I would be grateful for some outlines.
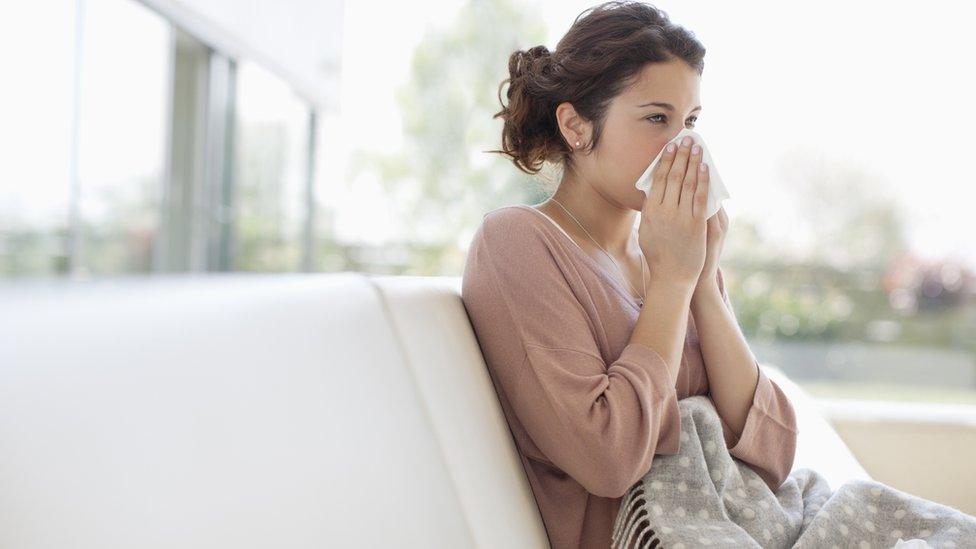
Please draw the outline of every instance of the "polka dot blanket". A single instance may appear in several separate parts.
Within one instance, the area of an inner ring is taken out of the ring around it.
[[[774,492],[746,463],[730,455],[724,441],[720,420],[709,396],[699,395],[679,400],[682,427],[680,450],[677,455],[656,455],[647,474],[634,484],[624,496],[612,533],[612,548],[646,547],[663,549],[720,548],[861,548],[926,547],[950,548],[973,547],[976,542],[976,517],[904,492],[878,482],[857,479],[846,482],[832,492],[825,478],[810,468],[796,468]]]

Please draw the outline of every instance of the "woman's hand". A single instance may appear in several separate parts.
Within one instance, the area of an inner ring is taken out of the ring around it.
[[[706,221],[704,214],[709,187],[708,171],[698,169],[703,165],[700,145],[692,150],[692,137],[684,137],[681,145],[672,150],[666,149],[652,176],[652,183],[645,200],[640,219],[638,240],[653,276],[659,276],[663,279],[688,284],[689,289],[697,283],[706,255]]]
[[[693,295],[696,295],[703,291],[720,291],[718,287],[717,276],[719,261],[724,245],[725,238],[728,232],[729,220],[723,206],[707,220],[707,233],[706,258]]]

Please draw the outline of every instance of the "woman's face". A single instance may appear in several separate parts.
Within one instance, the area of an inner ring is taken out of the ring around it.
[[[666,144],[685,127],[693,129],[700,111],[700,75],[683,61],[677,60],[669,62],[650,63],[640,72],[634,84],[613,99],[609,105],[600,142],[594,151],[587,155],[577,153],[574,160],[581,174],[600,187],[601,193],[621,205],[638,211],[642,210],[646,194],[633,186],[637,179]]]

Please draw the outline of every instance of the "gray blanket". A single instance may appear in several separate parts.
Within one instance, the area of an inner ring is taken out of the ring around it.
[[[630,489],[623,499],[612,534],[612,548],[649,547],[668,549],[689,549],[697,547],[828,548],[890,548],[909,540],[923,540],[937,548],[973,547],[976,542],[976,518],[951,507],[932,502],[877,482],[857,479],[846,482],[832,493],[824,477],[808,467],[795,469],[775,492],[744,462],[730,455],[724,441],[719,417],[710,397],[700,395],[679,400],[682,433],[679,455],[655,455],[650,471]],[[907,545],[925,547],[921,541]]]

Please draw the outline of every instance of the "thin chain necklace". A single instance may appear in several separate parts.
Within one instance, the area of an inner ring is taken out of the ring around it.
[[[635,293],[637,293],[636,289],[629,281],[626,275],[614,259],[590,234],[579,220],[560,202],[552,196],[551,199],[555,202],[574,219],[581,228],[593,242],[596,246],[600,248],[614,264],[621,273],[625,281]],[[646,294],[646,281],[644,275],[644,262],[643,253],[641,253],[641,275],[644,291],[639,301],[640,305],[643,305]]]

